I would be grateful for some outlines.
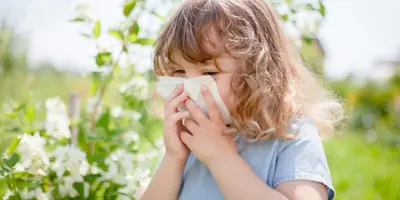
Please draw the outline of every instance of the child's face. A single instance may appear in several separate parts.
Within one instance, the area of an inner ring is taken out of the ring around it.
[[[232,91],[231,84],[233,74],[237,68],[238,61],[233,57],[227,53],[223,53],[218,57],[213,60],[209,60],[203,63],[192,63],[185,60],[181,54],[177,52],[173,52],[172,57],[176,64],[172,66],[171,70],[174,77],[191,78],[204,75],[209,75],[213,77],[216,82],[218,87],[219,93],[223,101],[230,111],[234,104],[234,95]]]

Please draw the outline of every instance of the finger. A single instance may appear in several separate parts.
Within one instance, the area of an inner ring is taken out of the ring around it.
[[[171,101],[175,98],[180,94],[182,93],[183,89],[183,85],[181,84],[180,83],[168,97],[166,100],[167,103]]]
[[[172,114],[176,112],[179,105],[180,104],[184,102],[188,97],[188,93],[185,91],[178,96],[167,104],[166,107],[165,113],[167,116]]]
[[[223,123],[223,118],[214,98],[213,97],[210,91],[207,87],[203,86],[202,87],[202,92],[207,108],[210,119],[215,122]]]
[[[187,107],[189,111],[192,115],[194,119],[198,124],[202,125],[206,125],[209,120],[205,114],[203,112],[198,105],[196,105],[189,97],[185,102]]]
[[[200,128],[198,124],[192,119],[189,118],[185,120],[185,126],[188,130],[190,132],[194,134],[195,134],[199,132],[199,128]]]
[[[189,112],[188,111],[185,111],[181,112],[177,112],[172,114],[168,116],[167,120],[171,122],[176,122],[183,119],[187,118],[189,116]]]
[[[191,148],[193,139],[193,135],[192,135],[189,133],[185,131],[184,131],[180,133],[180,137],[183,143],[187,145],[189,149]]]

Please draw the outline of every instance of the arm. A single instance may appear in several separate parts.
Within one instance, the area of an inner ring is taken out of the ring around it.
[[[178,198],[178,194],[182,179],[182,176],[185,164],[185,160],[178,160],[172,157],[165,155],[161,163],[159,168],[154,176],[142,197],[141,200],[154,200],[158,199],[169,200],[175,200]]]
[[[291,199],[300,200],[304,199],[311,200],[318,200],[327,199],[327,190],[323,184],[316,182],[303,180],[288,181],[278,185],[275,190],[266,184],[254,173],[250,167],[239,155],[236,155],[213,161],[209,163],[209,168],[221,190],[224,195],[225,199],[230,200],[250,199],[257,200],[286,200]]]
[[[257,200],[261,199],[266,200],[287,200],[287,198],[281,193],[269,187],[254,173],[249,165],[238,155],[234,155],[210,162],[208,166],[213,176],[220,188],[226,200],[235,200],[248,199]]]

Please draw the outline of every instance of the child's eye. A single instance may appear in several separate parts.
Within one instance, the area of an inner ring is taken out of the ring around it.
[[[174,74],[182,74],[186,72],[183,70],[176,70],[175,69]]]
[[[205,72],[202,74],[207,75],[213,76],[218,74],[220,72]]]

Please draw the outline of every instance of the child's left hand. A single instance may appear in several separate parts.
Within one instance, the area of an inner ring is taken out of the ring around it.
[[[189,111],[192,115],[193,119],[187,118],[184,123],[190,133],[184,132],[180,134],[182,140],[201,162],[208,166],[211,162],[237,154],[236,144],[233,140],[233,137],[222,133],[226,128],[221,113],[210,92],[206,87],[202,87],[202,91],[207,107],[209,118],[204,114],[197,104],[194,103],[191,99],[187,99],[185,102]]]

